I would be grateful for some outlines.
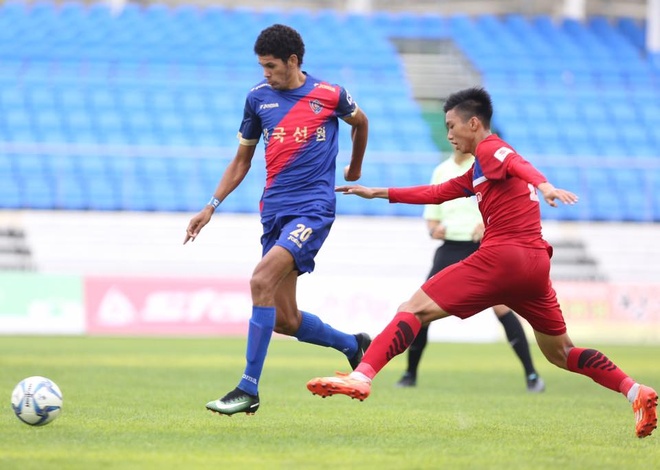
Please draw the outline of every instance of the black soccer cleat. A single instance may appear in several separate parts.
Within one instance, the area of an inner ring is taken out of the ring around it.
[[[372,340],[368,334],[364,333],[359,333],[354,335],[356,339],[357,343],[357,351],[355,355],[349,359],[349,363],[353,371],[358,366],[362,359],[366,351],[370,345]]]
[[[397,387],[406,388],[411,387],[415,387],[416,385],[416,375],[410,372],[405,372],[404,374],[396,384]]]
[[[238,388],[236,388],[228,393],[223,398],[206,403],[206,408],[213,412],[230,416],[236,413],[244,412],[249,415],[253,415],[258,410],[260,403],[258,394],[256,395],[251,395]]]

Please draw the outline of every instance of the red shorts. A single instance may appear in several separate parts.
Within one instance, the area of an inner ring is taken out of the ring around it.
[[[535,331],[548,335],[557,336],[566,332],[566,325],[550,279],[550,255],[547,249],[522,247],[511,245],[498,245],[500,246],[481,247],[466,259],[444,269],[430,279],[422,286],[422,290],[441,308],[447,313],[464,319],[495,305],[502,304],[506,305],[528,321]]]

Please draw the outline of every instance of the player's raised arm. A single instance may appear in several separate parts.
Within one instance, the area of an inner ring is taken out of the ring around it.
[[[556,199],[566,204],[574,204],[578,201],[578,197],[573,193],[566,190],[555,188],[552,184],[548,182],[546,177],[528,161],[511,150],[511,155],[504,155],[508,174],[522,179],[537,188],[541,193],[545,201],[552,207],[557,207]],[[503,147],[498,152],[510,149]]]
[[[563,189],[555,188],[551,183],[547,182],[543,182],[538,185],[537,188],[542,194],[544,199],[549,205],[553,207],[557,207],[556,199],[560,201],[565,204],[575,204],[578,200],[578,196],[571,192]]]

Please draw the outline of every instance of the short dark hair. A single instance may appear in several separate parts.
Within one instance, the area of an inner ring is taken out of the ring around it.
[[[305,50],[305,46],[301,36],[296,30],[288,26],[280,24],[275,24],[261,31],[255,42],[254,49],[255,54],[259,56],[271,55],[286,62],[291,55],[295,54],[298,58],[298,64],[302,66]]]
[[[485,89],[478,87],[473,87],[456,92],[450,95],[445,103],[443,108],[445,113],[450,110],[455,109],[458,114],[466,121],[475,116],[480,120],[487,129],[489,130],[493,112],[492,101],[490,95]]]

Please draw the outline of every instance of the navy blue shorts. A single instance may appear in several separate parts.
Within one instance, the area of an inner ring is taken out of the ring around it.
[[[263,256],[275,245],[281,246],[292,254],[296,268],[300,274],[313,272],[315,265],[314,259],[328,235],[335,219],[334,213],[326,209],[317,207],[311,209],[304,215],[300,214],[292,215],[279,214],[265,218],[262,217],[263,234],[261,238]]]

